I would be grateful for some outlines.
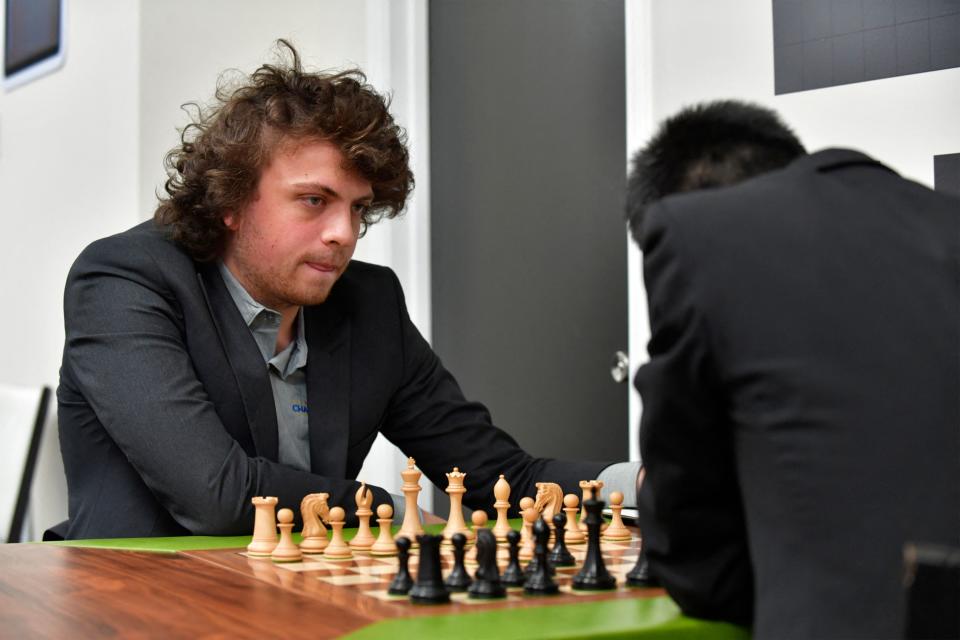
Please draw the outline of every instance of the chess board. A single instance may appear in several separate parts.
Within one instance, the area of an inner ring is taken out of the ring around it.
[[[522,588],[510,588],[506,599],[490,600],[471,599],[464,593],[452,593],[450,604],[432,605],[413,604],[407,596],[390,596],[386,589],[399,568],[396,557],[380,558],[356,552],[353,559],[342,561],[327,560],[322,556],[305,556],[301,562],[275,563],[268,559],[249,557],[242,548],[185,552],[189,556],[251,576],[279,587],[345,607],[374,619],[472,611],[493,608],[539,606],[578,602],[588,599],[606,599],[663,596],[663,589],[645,589],[626,586],[625,575],[635,566],[640,546],[639,537],[628,541],[602,543],[603,559],[608,570],[617,580],[617,589],[609,591],[584,591],[571,589],[572,579],[582,566],[586,553],[586,545],[569,547],[577,562],[575,567],[557,567],[555,579],[560,588],[560,594],[552,596],[525,595]],[[452,550],[444,548],[441,553],[443,574],[445,578],[453,565]],[[499,547],[498,562],[502,573],[508,562],[507,547]],[[418,556],[415,550],[410,559],[410,572],[416,578]],[[477,565],[468,563],[467,570],[472,575]]]

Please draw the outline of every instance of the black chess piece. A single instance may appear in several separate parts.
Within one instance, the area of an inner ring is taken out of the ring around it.
[[[416,537],[420,548],[420,554],[417,579],[409,593],[412,602],[420,604],[435,604],[446,603],[450,601],[450,594],[444,583],[441,570],[440,547],[442,536],[438,535],[423,534]]]
[[[460,533],[456,533],[451,536],[451,541],[453,546],[454,564],[452,570],[448,575],[445,582],[446,587],[451,591],[456,592],[461,592],[467,590],[472,581],[464,565],[466,539],[464,534]]]
[[[525,577],[519,561],[519,555],[520,533],[514,530],[510,530],[506,535],[509,547],[509,562],[500,579],[501,584],[508,586],[523,586],[525,581]]]
[[[606,569],[602,555],[600,542],[601,512],[604,505],[603,501],[590,499],[583,502],[586,513],[586,523],[588,532],[587,553],[584,564],[580,572],[573,578],[572,587],[579,590],[611,590],[616,588],[616,579]]]
[[[628,585],[638,587],[655,587],[662,586],[658,578],[650,572],[649,566],[644,552],[642,548],[634,567],[626,576],[626,581]]]
[[[565,513],[561,512],[553,516],[554,529],[556,541],[554,547],[548,555],[548,560],[551,565],[563,567],[568,566],[575,566],[576,562],[574,557],[567,548],[565,542],[565,527],[567,520]]]
[[[391,582],[388,589],[388,594],[393,595],[407,595],[413,585],[413,581],[409,571],[409,553],[411,545],[411,541],[405,536],[398,536],[395,541],[398,551],[399,568],[398,572]]]
[[[500,581],[499,569],[497,563],[497,544],[495,536],[488,528],[477,529],[477,559],[479,566],[475,575],[475,579],[468,589],[469,597],[479,599],[489,599],[502,598],[506,596],[506,590]]]
[[[529,562],[524,570],[524,576],[527,578],[539,569],[541,562],[540,558],[535,553],[533,558]],[[547,572],[552,576],[556,573],[555,567],[547,560],[545,564]],[[548,539],[545,545],[548,545],[549,535],[549,527],[548,529]],[[541,517],[538,522],[543,520]],[[544,523],[546,525],[545,520]]]
[[[524,586],[524,593],[534,595],[553,595],[559,593],[559,587],[551,576],[549,563],[547,559],[550,531],[548,525],[541,517],[533,524],[533,533],[535,540],[535,568],[528,576]]]

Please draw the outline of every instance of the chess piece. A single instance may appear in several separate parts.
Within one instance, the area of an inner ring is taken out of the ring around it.
[[[471,514],[471,518],[474,529],[475,536],[478,535],[480,530],[486,527],[488,521],[488,517],[485,511],[481,510],[476,510]],[[469,564],[476,564],[478,551],[476,546],[474,545],[466,553],[465,561]]]
[[[303,498],[300,509],[303,523],[302,538],[300,549],[305,554],[321,554],[328,544],[327,531],[322,522],[329,518],[329,509],[327,501],[329,497],[329,493],[312,493]]]
[[[450,595],[443,581],[441,569],[440,550],[440,545],[443,540],[442,536],[424,534],[417,537],[420,551],[417,579],[414,585],[409,591],[411,601],[418,604],[437,604],[449,602]]]
[[[454,564],[452,569],[446,579],[445,584],[448,589],[453,592],[459,592],[466,591],[472,581],[466,570],[464,563],[464,558],[466,551],[466,538],[463,534],[458,532],[451,537],[451,542],[453,546]]]
[[[522,586],[525,581],[525,577],[519,561],[520,533],[512,529],[507,535],[507,540],[509,547],[509,562],[500,579],[502,584],[506,586]]]
[[[507,535],[512,529],[508,519],[508,511],[510,506],[509,499],[511,488],[505,477],[501,474],[494,487],[494,494],[496,501],[493,506],[497,512],[497,519],[493,531],[498,542],[505,542]]]
[[[616,580],[606,569],[601,551],[600,536],[601,513],[604,503],[596,500],[586,500],[585,506],[587,513],[586,522],[588,530],[587,555],[580,572],[573,578],[572,587],[579,590],[610,590],[616,588]]]
[[[555,535],[555,545],[548,555],[548,559],[551,565],[560,567],[569,566],[575,566],[576,562],[574,556],[570,553],[565,544],[566,524],[567,516],[562,512],[554,515],[553,519]]]
[[[577,516],[579,500],[575,494],[567,494],[564,498],[564,508],[563,510],[567,517],[566,526],[565,542],[570,545],[579,545],[586,542],[586,536],[580,529],[577,522]]]
[[[524,575],[529,579],[529,576],[541,570],[541,562],[540,558],[536,553],[536,539],[535,535],[531,535],[534,541],[534,555],[528,564],[524,571]],[[552,576],[555,575],[555,567],[547,561],[546,564],[546,570],[548,574]],[[546,527],[546,522],[537,513],[538,517],[532,527],[535,532],[538,523],[542,522]],[[547,541],[544,546],[548,545],[550,534],[550,529],[547,525]]]
[[[475,575],[475,579],[468,589],[469,597],[477,599],[487,599],[502,598],[506,596],[506,590],[501,582],[497,560],[497,542],[493,532],[485,528],[476,530],[476,545],[478,560],[480,565]]]
[[[586,521],[586,513],[585,502],[588,500],[593,499],[593,483],[589,480],[584,480],[579,482],[579,486],[582,490],[581,509],[578,527],[581,531],[585,532],[587,530]]]
[[[407,595],[413,585],[413,581],[409,571],[409,554],[411,546],[410,540],[404,536],[398,536],[395,542],[398,552],[398,562],[399,566],[398,571],[388,587],[388,594],[393,595]]]
[[[591,483],[593,490],[593,499],[598,501],[603,502],[602,495],[602,490],[604,486],[604,482],[597,480],[592,480]],[[601,513],[600,520],[600,530],[601,532],[605,531],[608,526]]]
[[[324,551],[324,558],[331,560],[347,560],[353,558],[353,553],[350,547],[345,541],[343,537],[343,529],[345,522],[345,513],[344,509],[338,506],[330,509],[330,525],[333,531],[332,538]]]
[[[391,529],[393,513],[393,507],[385,503],[377,506],[377,520],[379,527],[379,534],[377,539],[370,549],[371,556],[393,556],[398,554],[398,548],[393,538]]]
[[[648,562],[642,548],[634,567],[626,576],[626,581],[628,585],[636,587],[656,587],[661,586],[660,581],[650,572]]]
[[[547,559],[547,547],[550,535],[550,530],[543,518],[538,518],[533,526],[533,533],[535,540],[535,561],[530,564],[536,565],[524,584],[524,593],[532,595],[554,595],[559,593],[559,587],[551,576],[549,563]]]
[[[251,543],[247,547],[247,554],[254,557],[269,557],[277,545],[276,506],[278,502],[278,497],[258,497],[252,497],[251,502],[255,508],[255,518],[254,529]]]
[[[454,467],[452,473],[447,473],[448,483],[446,490],[450,497],[450,507],[448,521],[442,533],[444,542],[449,542],[453,534],[459,532],[464,534],[468,542],[473,542],[474,534],[467,526],[463,516],[462,501],[463,495],[466,491],[464,484],[464,480],[467,474],[459,471],[458,467]]]
[[[357,507],[356,514],[358,518],[359,524],[356,534],[349,543],[350,549],[361,551],[367,551],[372,547],[376,539],[373,535],[370,526],[370,520],[373,514],[371,507],[374,498],[373,493],[363,482],[355,495],[355,500]]]
[[[552,522],[553,516],[562,508],[563,495],[561,486],[555,483],[541,482],[536,483],[537,491],[534,508],[552,529]]]
[[[279,522],[278,527],[280,530],[280,538],[279,542],[271,554],[271,559],[275,562],[281,563],[290,562],[296,562],[302,560],[302,553],[300,549],[294,542],[292,536],[292,530],[294,526],[294,514],[292,510],[288,508],[284,508],[278,512],[277,517]]]
[[[535,541],[532,533],[532,529],[535,521],[540,517],[532,506],[522,511],[523,519],[523,528],[521,534],[521,539],[520,558],[523,560],[530,560],[534,557],[535,549]]]
[[[404,482],[401,488],[405,498],[405,509],[404,518],[398,536],[407,537],[413,548],[417,547],[416,540],[418,535],[425,533],[421,525],[419,509],[417,502],[417,496],[421,489],[419,482],[422,473],[415,468],[415,459],[409,456],[407,469],[401,472],[401,476]]]
[[[621,513],[624,496],[620,491],[615,491],[610,494],[610,505],[612,514],[612,518],[608,527],[603,531],[602,536],[603,540],[610,541],[627,541],[631,539],[632,534],[623,523]]]

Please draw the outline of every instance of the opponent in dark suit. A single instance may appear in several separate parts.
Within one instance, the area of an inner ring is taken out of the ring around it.
[[[900,638],[903,628],[902,547],[907,540],[956,544],[960,538],[960,216],[960,201],[907,180],[862,153],[837,149],[806,155],[792,134],[770,112],[738,103],[716,103],[686,111],[669,121],[635,160],[628,211],[643,254],[651,323],[650,360],[637,374],[636,386],[644,398],[640,448],[647,474],[640,495],[640,522],[651,567],[687,614],[753,625],[755,638]],[[763,174],[733,186],[716,188],[756,174]]]
[[[492,426],[485,407],[468,401],[409,319],[398,280],[390,270],[350,260],[362,227],[401,211],[412,184],[405,145],[383,101],[356,72],[328,75],[305,73],[291,47],[293,64],[261,67],[245,85],[221,94],[222,102],[185,132],[183,144],[170,155],[167,192],[154,221],[90,245],[73,265],[65,290],[66,341],[58,393],[61,444],[67,476],[71,538],[246,533],[253,524],[252,496],[276,495],[282,505],[297,506],[306,493],[330,492],[330,504],[345,505],[351,516],[356,474],[379,431],[413,458],[434,483],[445,486],[444,474],[457,465],[469,475],[464,503],[479,509],[491,507],[493,486],[500,473],[507,475],[517,495],[533,495],[535,481],[555,481],[574,492],[580,479],[596,477],[605,464],[547,461],[528,456],[509,435]],[[295,343],[302,316],[307,348],[305,382],[309,419],[302,447],[309,447],[309,470],[278,462],[278,420],[269,367],[223,280],[219,260],[253,300],[276,313],[276,353]],[[378,503],[391,500],[383,490],[374,487]]]

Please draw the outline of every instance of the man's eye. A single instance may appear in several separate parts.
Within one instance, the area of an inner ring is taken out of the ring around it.
[[[324,204],[324,198],[317,196],[307,196],[302,199],[311,207],[316,207],[320,206]]]
[[[362,216],[366,214],[369,210],[369,205],[365,204],[356,204],[353,208],[355,214]]]

